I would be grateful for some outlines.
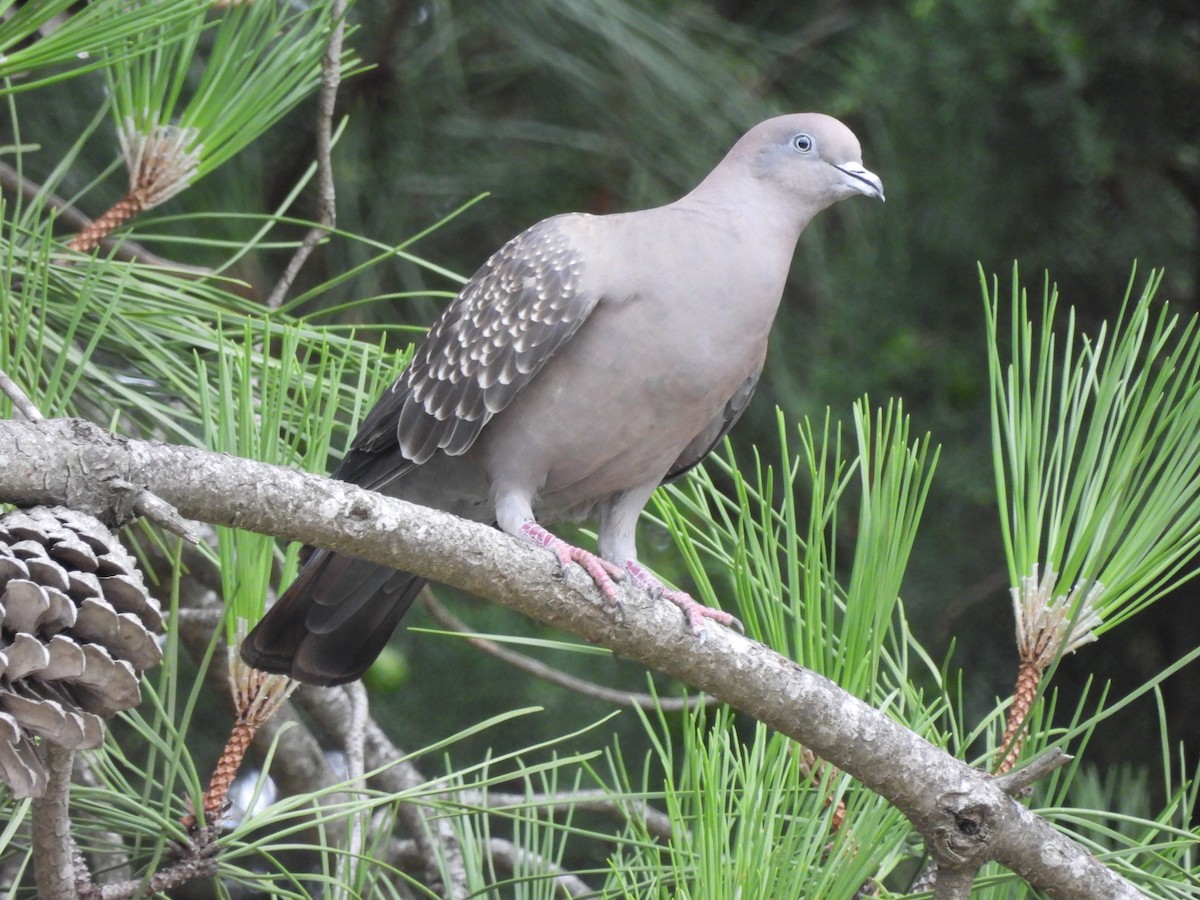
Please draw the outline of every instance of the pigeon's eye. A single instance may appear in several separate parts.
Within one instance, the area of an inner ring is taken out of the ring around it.
[[[791,144],[793,148],[802,153],[807,153],[811,151],[814,145],[814,140],[809,134],[801,133],[794,136],[791,140]]]

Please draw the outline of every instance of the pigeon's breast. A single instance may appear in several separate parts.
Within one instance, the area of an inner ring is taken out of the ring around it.
[[[599,273],[589,288],[602,291],[602,299],[576,334],[501,413],[492,419],[480,438],[491,477],[500,493],[514,486],[537,498],[535,510],[544,521],[586,515],[591,507],[613,495],[660,482],[681,452],[719,416],[730,398],[759,367],[787,268],[773,272],[757,266],[732,274],[721,258],[733,251],[725,234],[684,247],[652,236],[610,257],[624,260],[632,271],[642,271],[653,261],[657,275],[650,283],[626,283],[619,272]]]

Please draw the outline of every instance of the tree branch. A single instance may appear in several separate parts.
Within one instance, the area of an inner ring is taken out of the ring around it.
[[[1087,850],[1005,794],[990,775],[967,766],[824,678],[742,635],[712,625],[705,643],[688,640],[677,610],[623,584],[624,619],[615,623],[590,581],[573,567],[560,578],[552,556],[485,526],[326,478],[188,447],[116,438],[80,419],[39,422],[0,421],[0,501],[29,505],[95,500],[104,482],[115,477],[146,486],[190,518],[299,540],[400,568],[458,588],[593,641],[702,690],[791,737],[896,805],[925,837],[935,857],[957,870],[996,860],[1054,898],[1132,898],[1142,896],[1133,885],[1098,862]]]
[[[969,900],[973,883],[978,869],[973,866],[958,867],[952,868],[944,866],[938,870],[933,900]]]
[[[70,783],[74,752],[48,741],[43,741],[39,749],[46,767],[48,779],[44,794],[33,801],[33,857],[38,896],[70,900],[77,897],[74,844],[70,831],[69,804]]]
[[[520,865],[544,874],[549,877],[565,897],[595,897],[600,895],[574,874],[569,872],[553,861],[525,848],[520,847],[505,839],[493,837],[487,840],[489,854],[498,865],[512,873]],[[420,852],[412,840],[394,840],[389,847],[388,858],[396,866],[411,870],[421,865]]]
[[[421,595],[422,601],[433,619],[442,627],[465,636],[467,643],[525,673],[567,690],[617,705],[636,707],[646,710],[660,709],[669,712],[675,712],[685,708],[716,704],[716,699],[709,697],[657,697],[650,694],[613,689],[568,674],[530,657],[506,648],[494,641],[475,635],[470,627],[455,616],[439,602],[431,590],[425,589]]]
[[[344,750],[349,778],[355,790],[362,790],[365,786],[364,749],[366,724],[368,716],[368,698],[366,690],[361,682],[355,681],[341,687],[350,705],[349,727],[344,731]],[[363,815],[353,815],[349,822],[349,839],[346,853],[338,858],[337,880],[343,889],[334,893],[334,898],[349,900],[351,893],[349,885],[357,882],[356,875],[363,851],[364,840]]]
[[[673,837],[672,823],[668,815],[652,807],[644,800],[616,801],[603,790],[581,790],[550,794],[513,794],[490,791],[456,791],[452,797],[455,801],[469,808],[488,810],[534,810],[550,815],[585,811],[599,813],[626,821],[639,821],[651,836],[667,841]]]
[[[567,897],[595,897],[598,893],[578,877],[551,860],[529,849],[502,838],[492,837],[488,841],[491,857],[510,873],[516,874],[523,868],[546,873],[561,893]]]

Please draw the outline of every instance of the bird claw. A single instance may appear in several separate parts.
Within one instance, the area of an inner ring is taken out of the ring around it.
[[[623,568],[598,555],[568,543],[549,532],[535,521],[529,520],[521,526],[520,533],[532,543],[554,553],[560,564],[559,577],[563,577],[568,566],[573,563],[582,567],[603,595],[616,621],[623,620],[623,607],[615,583],[628,577],[655,600],[665,599],[678,607],[684,615],[690,631],[702,645],[707,637],[706,618],[744,634],[746,629],[737,618],[722,610],[705,606],[683,591],[669,589],[655,576],[634,560],[627,561]]]
[[[708,636],[704,620],[709,619],[745,635],[745,629],[742,623],[730,613],[701,604],[684,591],[662,590],[661,596],[681,609],[692,633],[702,645]]]
[[[742,623],[730,613],[701,604],[684,591],[667,589],[661,581],[636,561],[631,561],[626,564],[626,570],[630,575],[634,583],[646,590],[654,600],[664,599],[675,605],[683,612],[690,630],[701,645],[707,639],[707,630],[704,620],[709,619],[745,635],[745,629]]]
[[[560,540],[557,545],[550,547],[557,556],[563,573],[569,564],[574,563],[582,567],[614,610],[619,611],[623,606],[614,582],[624,579],[625,575],[621,569],[609,561],[590,552]]]
[[[559,577],[564,577],[567,566],[573,563],[582,567],[605,598],[608,607],[618,621],[623,620],[623,607],[615,582],[624,580],[626,573],[621,567],[602,557],[567,542],[553,535],[535,522],[531,521],[522,526],[521,533],[537,546],[548,549],[555,554],[560,566]]]

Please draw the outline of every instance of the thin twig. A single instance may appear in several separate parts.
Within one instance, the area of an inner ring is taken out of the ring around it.
[[[1014,796],[1047,775],[1072,761],[1075,758],[1056,747],[1045,752],[1021,768],[998,776],[995,782],[1008,796]]]
[[[649,711],[660,709],[669,713],[704,705],[712,705],[718,702],[713,697],[703,696],[685,698],[659,697],[643,693],[616,690],[567,674],[525,655],[508,649],[493,641],[474,635],[472,629],[441,605],[430,589],[426,588],[422,594],[424,605],[434,619],[444,628],[465,635],[469,644],[526,673],[560,687],[591,697],[623,706],[637,707]]]
[[[996,769],[996,775],[1004,775],[1015,766],[1027,734],[1027,723],[1030,713],[1042,692],[1042,680],[1048,670],[1062,656],[1096,640],[1095,629],[1103,622],[1098,603],[1106,588],[1100,581],[1079,581],[1064,594],[1057,591],[1058,574],[1049,563],[1041,574],[1035,563],[1030,575],[1021,577],[1019,586],[1010,589],[1015,616],[1019,667],[1012,701],[1008,709],[1006,729],[1000,745],[1003,756]]]
[[[198,544],[202,536],[198,527],[182,517],[174,507],[153,493],[143,489],[136,494],[132,510],[138,515],[146,518],[152,522],[194,544]]]
[[[255,737],[255,748],[263,756],[273,744],[279,742],[272,762],[270,774],[283,794],[296,794],[317,791],[342,781],[342,776],[334,771],[307,723],[296,714],[290,703],[285,703],[275,715],[261,726]],[[178,620],[180,637],[189,654],[196,662],[204,658],[215,629],[221,626],[224,620],[223,606],[213,605],[201,608],[179,609]],[[209,689],[220,694],[229,692],[231,683],[227,666],[209,665],[206,673]],[[216,597],[205,589],[189,590],[194,578],[186,578],[181,584],[181,597],[194,601],[201,597]],[[218,653],[223,652],[224,638],[219,638]],[[192,568],[193,577],[198,569]]]
[[[344,738],[344,751],[346,756],[347,772],[352,788],[359,789],[365,788],[364,765],[364,745],[366,724],[368,716],[368,698],[366,690],[359,680],[345,685],[343,689],[350,703],[350,716]],[[356,883],[355,869],[363,853],[363,828],[362,813],[350,816],[347,853],[339,857],[339,885],[345,887],[346,893],[334,895],[350,897],[350,885]]]
[[[93,220],[76,234],[68,243],[68,249],[81,253],[89,253],[101,245],[102,241],[145,209],[147,205],[138,191],[134,190],[124,195],[99,217]]]
[[[238,618],[235,645],[225,647],[229,680],[236,717],[224,749],[214,768],[209,785],[202,798],[205,825],[209,828],[219,827],[230,807],[229,793],[257,732],[284,704],[296,685],[291,679],[252,668],[242,661],[238,652],[247,630],[246,620]],[[197,828],[197,818],[192,812],[184,817],[183,823],[191,832]]]
[[[549,876],[564,897],[598,896],[596,890],[590,887],[577,876],[546,857],[518,846],[507,840],[499,838],[489,838],[488,845],[490,855],[498,867],[513,873],[516,866],[520,866],[533,874]],[[419,867],[422,861],[419,849],[415,842],[410,840],[395,839],[389,844],[387,861],[400,868],[411,871]]]
[[[322,85],[318,100],[318,112],[316,128],[318,195],[316,225],[307,233],[266,301],[267,309],[279,308],[298,273],[319,242],[326,236],[336,223],[336,197],[331,158],[333,122],[337,93],[341,78],[341,61],[345,23],[345,0],[334,0],[330,8],[334,24],[322,63]]]
[[[564,869],[552,860],[503,838],[492,837],[489,841],[489,850],[493,861],[506,869],[515,876],[522,869],[547,874],[554,885],[566,897],[594,896],[596,892],[576,875]]]
[[[0,189],[13,193],[19,193],[25,201],[38,202],[55,213],[58,220],[76,231],[80,230],[90,224],[91,219],[58,195],[22,175],[13,166],[0,161]]]
[[[42,796],[34,799],[32,808],[33,826],[33,857],[38,896],[63,900],[72,900],[77,897],[74,847],[70,832],[69,799],[74,752],[49,741],[42,741],[41,752],[48,776],[47,785]]]
[[[140,516],[193,544],[199,543],[201,535],[199,528],[181,516],[173,506],[144,487],[135,485],[123,479],[115,478],[107,482],[115,494],[126,496],[119,508],[127,508],[129,515],[124,517],[118,512],[117,517],[118,525],[126,519]]]
[[[550,794],[512,794],[492,792],[455,792],[454,799],[465,806],[473,808],[499,811],[507,808],[523,810],[531,810],[550,815],[561,813],[583,811],[600,813],[624,820],[636,820],[642,823],[650,836],[663,840],[670,840],[674,833],[670,817],[642,800],[615,800],[610,793],[598,789]]]
[[[80,889],[80,900],[124,900],[137,896],[150,896],[182,885],[197,878],[214,876],[217,871],[217,861],[216,828],[201,828],[192,842],[182,848],[183,856],[179,861],[155,872],[149,879],[138,878],[101,886],[87,885]]]
[[[29,421],[34,422],[43,420],[44,416],[21,387],[4,372],[0,370],[0,389],[12,402],[14,407]]]
[[[999,744],[1001,757],[995,768],[996,774],[1002,776],[1011,771],[1016,764],[1028,733],[1026,726],[1029,715],[1040,692],[1041,680],[1044,673],[1044,665],[1038,661],[1022,658],[1020,662],[1012,700],[1007,713],[1005,732]]]

